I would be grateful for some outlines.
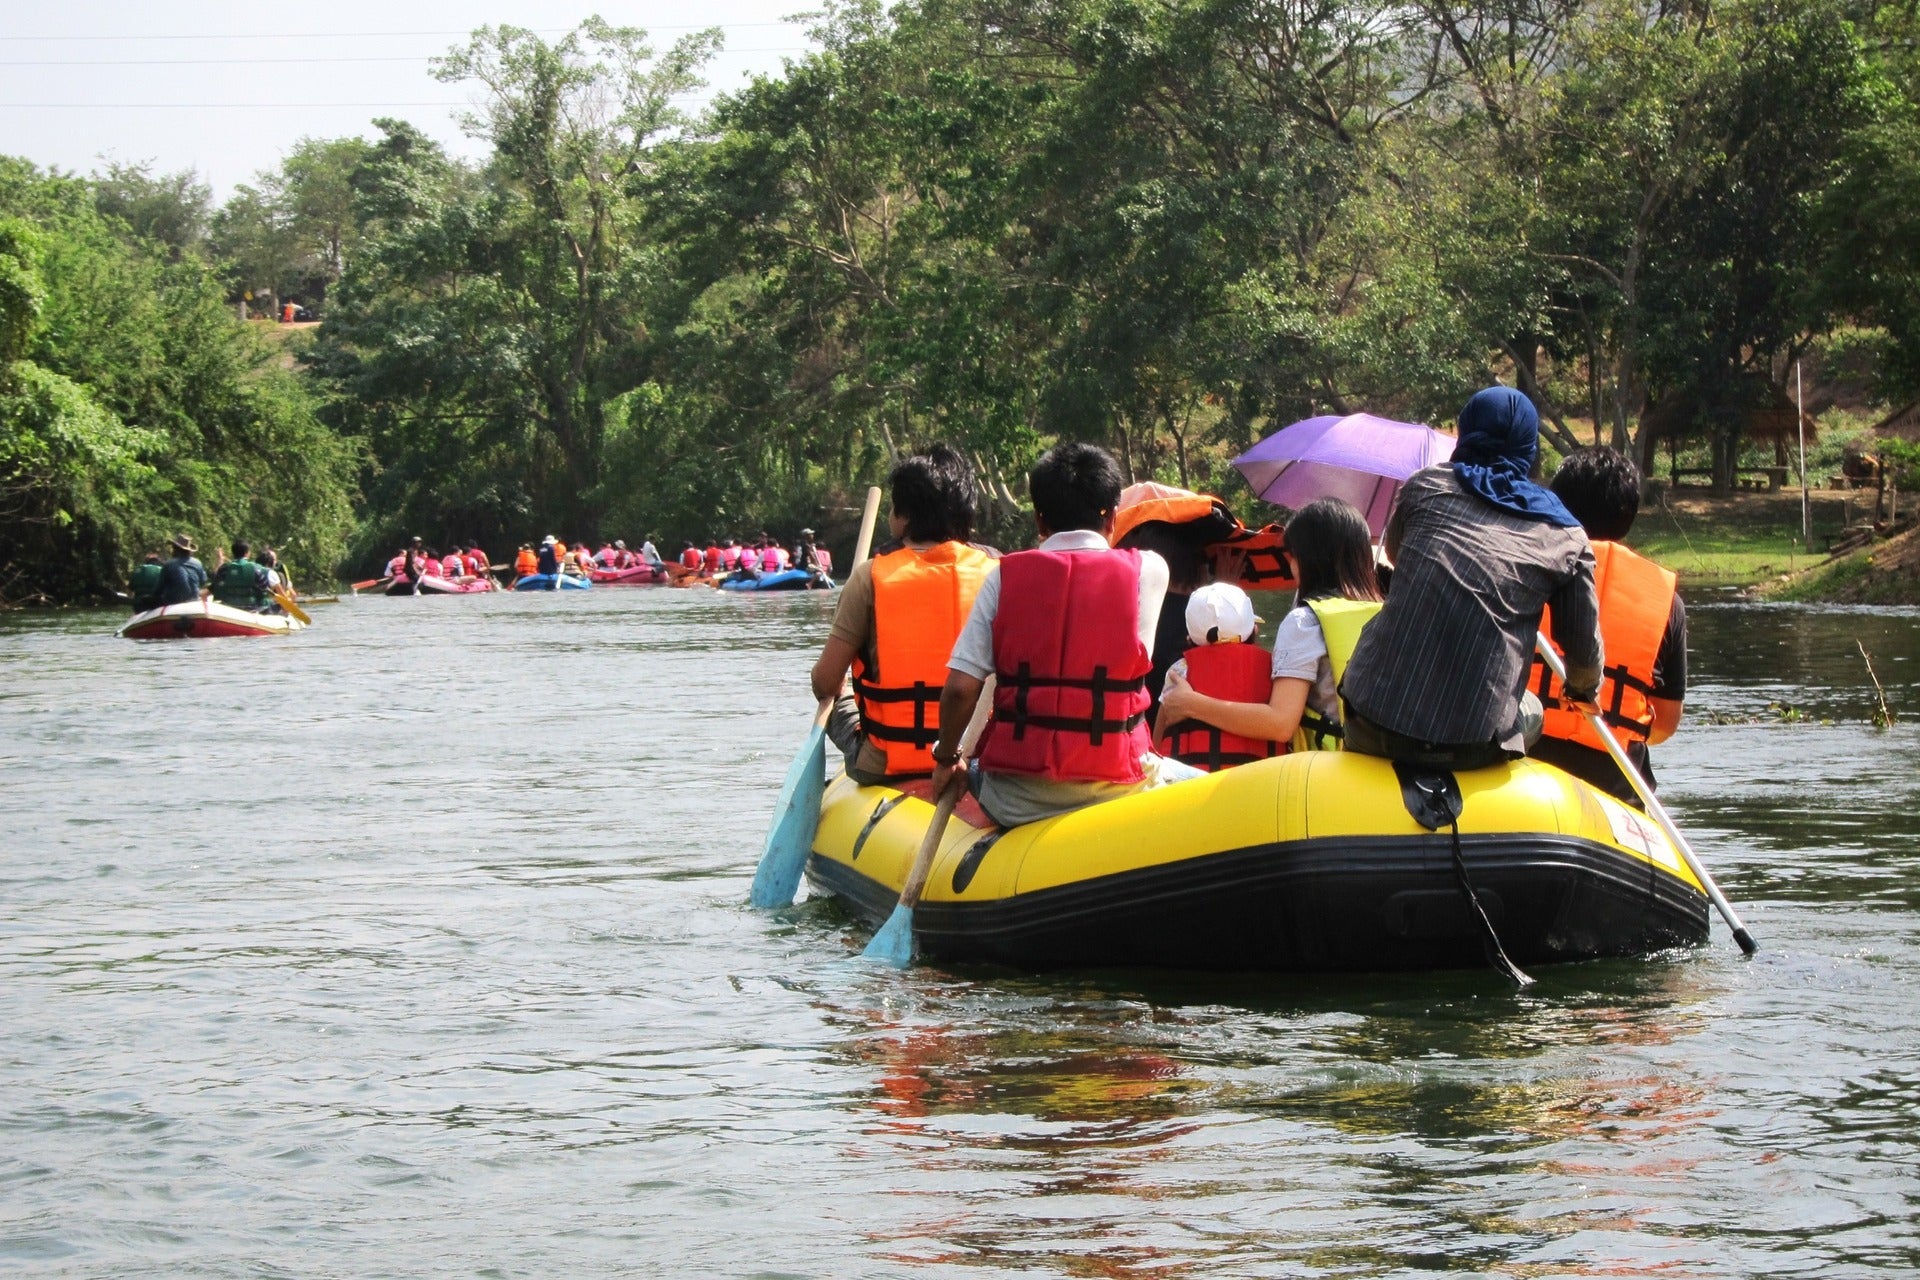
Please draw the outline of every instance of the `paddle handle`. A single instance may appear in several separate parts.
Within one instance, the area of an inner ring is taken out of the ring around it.
[[[985,683],[958,748],[959,765],[944,792],[937,798],[933,818],[902,890],[900,904],[909,909],[917,906],[931,872],[932,864],[952,814],[967,784],[963,770],[990,718],[996,679],[990,676]]]
[[[870,486],[867,492],[853,558],[853,565],[857,566],[868,558],[876,528],[883,490],[878,486]]]
[[[1736,942],[1744,954],[1753,955],[1757,949],[1757,944],[1728,900],[1602,717],[1588,712],[1586,718],[1606,747],[1609,754],[1683,859],[1729,927]],[[1536,635],[1538,653],[1564,690],[1566,671],[1563,659],[1544,634]]]

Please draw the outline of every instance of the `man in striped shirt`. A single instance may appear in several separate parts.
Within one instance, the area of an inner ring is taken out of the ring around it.
[[[1436,768],[1473,769],[1522,755],[1540,723],[1539,702],[1525,690],[1543,605],[1551,605],[1554,637],[1567,659],[1569,698],[1590,705],[1603,667],[1593,556],[1585,531],[1552,493],[1529,478],[1537,448],[1538,417],[1528,399],[1510,388],[1494,387],[1473,396],[1459,417],[1460,434],[1452,462],[1417,472],[1403,487],[1386,533],[1386,550],[1395,566],[1385,606],[1361,635],[1342,684],[1348,749]]]

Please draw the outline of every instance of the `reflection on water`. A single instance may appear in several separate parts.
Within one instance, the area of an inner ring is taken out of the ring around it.
[[[1764,946],[1748,963],[1729,944],[1643,961],[1549,969],[1523,994],[1484,974],[1302,978],[1107,972],[1035,976],[990,969],[877,972],[857,959],[858,929],[829,901],[762,918],[740,906],[771,796],[808,716],[804,676],[831,602],[660,591],[341,603],[290,641],[140,646],[105,638],[103,614],[0,620],[0,1120],[0,1270],[42,1275],[187,1274],[1378,1276],[1444,1271],[1505,1276],[1910,1275],[1920,1269],[1920,1048],[1912,992],[1920,972],[1920,616],[1709,605],[1693,610],[1695,708],[1736,717],[1788,702],[1834,723],[1690,725],[1658,755],[1665,794]],[[1872,652],[1900,724],[1877,732],[1856,637]]]

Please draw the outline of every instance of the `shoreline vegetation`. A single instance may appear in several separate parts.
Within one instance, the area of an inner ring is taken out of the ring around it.
[[[1727,0],[1675,11],[1589,0],[1531,16],[1523,49],[1503,16],[1354,1],[1277,29],[1262,7],[1091,0],[1033,8],[980,0],[833,0],[809,20],[820,49],[685,115],[721,43],[718,28],[665,41],[591,17],[563,36],[485,25],[429,64],[432,77],[470,96],[479,159],[462,159],[404,120],[375,118],[359,136],[298,138],[283,161],[216,206],[198,176],[114,161],[83,177],[0,156],[0,604],[104,599],[170,533],[275,546],[300,582],[359,579],[411,535],[508,551],[542,536],[679,542],[819,528],[833,546],[844,509],[901,454],[943,439],[967,453],[983,479],[982,533],[1023,538],[1021,476],[1056,439],[1102,443],[1128,475],[1216,493],[1252,524],[1277,515],[1248,496],[1230,459],[1290,421],[1355,410],[1446,425],[1475,389],[1500,380],[1528,392],[1555,454],[1605,440],[1658,477],[1676,467],[1728,497],[1650,485],[1635,543],[1697,584],[1900,595],[1898,575],[1854,569],[1801,573],[1854,518],[1844,497],[1817,489],[1812,546],[1799,539],[1797,495],[1735,493],[1798,441],[1795,395],[1804,389],[1815,483],[1899,443],[1872,432],[1920,389],[1920,12],[1823,0]]]

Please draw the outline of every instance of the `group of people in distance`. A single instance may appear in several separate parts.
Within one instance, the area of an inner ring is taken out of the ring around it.
[[[219,551],[211,574],[197,557],[197,548],[190,536],[175,535],[165,556],[158,550],[148,553],[131,574],[128,593],[134,614],[173,605],[193,603],[208,595],[223,606],[254,612],[271,613],[282,612],[275,595],[290,589],[273,548],[262,546],[256,555],[248,542],[238,539],[231,544],[231,555]]]
[[[743,541],[731,537],[710,539],[704,549],[692,541],[684,542],[678,561],[680,566],[709,578],[736,581],[757,580],[765,575],[800,569],[830,581],[831,561],[826,549],[817,545],[814,530],[804,527],[792,548],[788,548],[765,532]]]
[[[520,544],[513,567],[515,579],[539,575],[552,576],[560,575],[589,576],[595,570],[628,570],[644,566],[659,572],[665,572],[665,566],[652,537],[644,538],[638,551],[630,550],[623,540],[604,541],[596,553],[584,542],[571,547],[550,533],[536,548],[530,544]]]
[[[477,542],[468,542],[464,551],[460,543],[456,543],[443,556],[437,548],[423,546],[423,538],[416,536],[387,563],[385,577],[392,579],[403,579],[417,583],[424,577],[435,577],[458,583],[489,575],[491,568],[489,559]]]
[[[931,773],[936,796],[961,772],[986,815],[1008,827],[1291,750],[1347,749],[1434,769],[1467,770],[1533,754],[1632,804],[1640,801],[1585,716],[1599,713],[1650,783],[1647,750],[1678,727],[1686,685],[1686,620],[1673,575],[1620,544],[1639,509],[1639,476],[1624,455],[1602,448],[1574,452],[1546,487],[1534,481],[1538,416],[1524,394],[1499,386],[1477,393],[1462,410],[1454,458],[1408,479],[1385,532],[1383,572],[1362,514],[1336,497],[1299,510],[1284,529],[1298,589],[1268,648],[1258,644],[1252,598],[1213,569],[1201,547],[1181,551],[1164,526],[1143,525],[1113,543],[1123,476],[1110,454],[1086,443],[1060,443],[1028,475],[1039,545],[1007,555],[972,542],[975,480],[962,455],[944,445],[902,460],[891,473],[890,540],[849,576],[811,680],[815,697],[833,702],[826,729],[855,781],[873,785]],[[992,718],[976,758],[963,761],[960,742],[991,680]],[[1564,685],[1533,654],[1543,625],[1566,660]]]

